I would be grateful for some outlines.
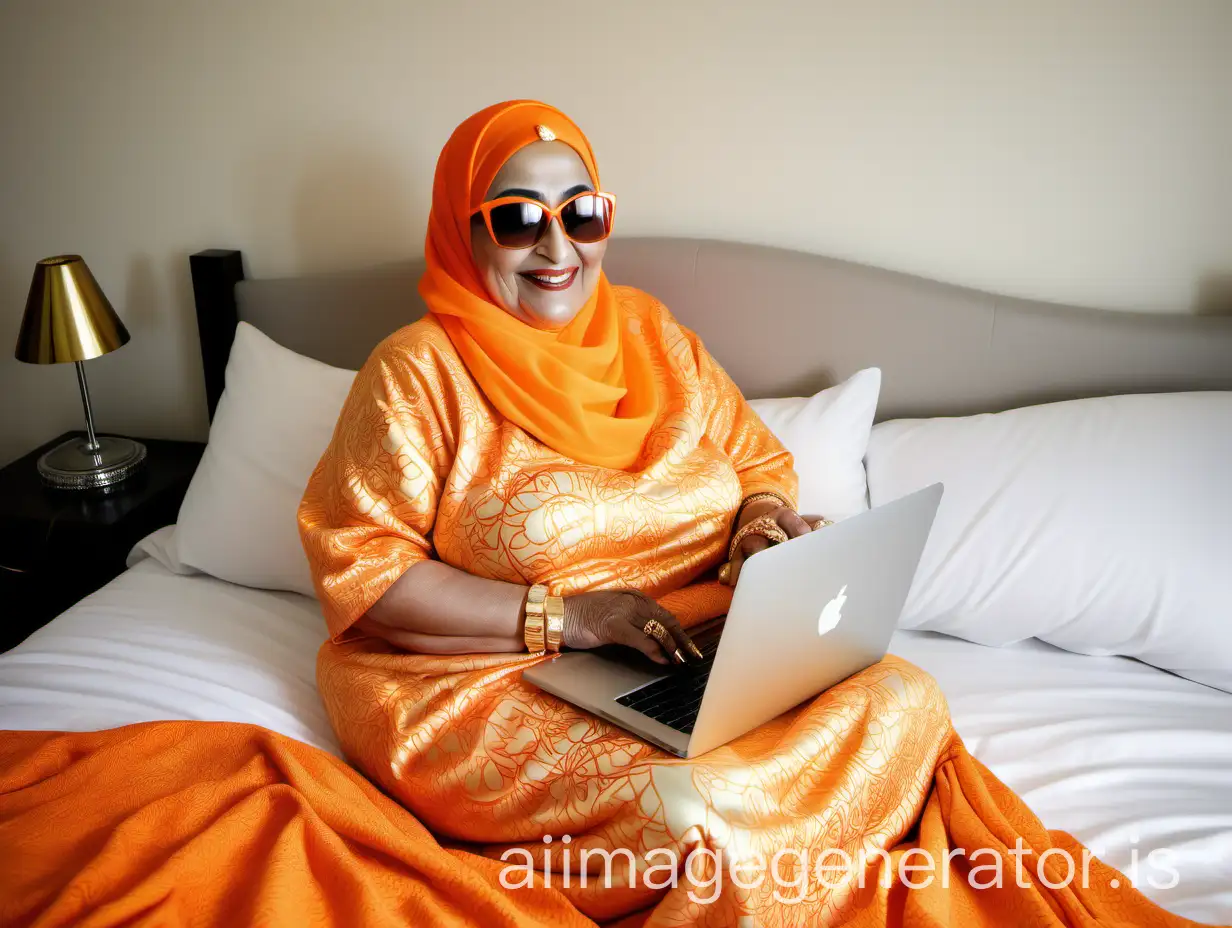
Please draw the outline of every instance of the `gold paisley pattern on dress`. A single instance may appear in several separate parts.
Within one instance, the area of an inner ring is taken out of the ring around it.
[[[734,927],[748,915],[762,928],[891,923],[912,900],[877,884],[878,858],[842,879],[809,882],[798,901],[783,903],[770,879],[751,889],[724,880],[717,899],[699,904],[687,879],[668,889],[645,885],[646,857],[664,849],[683,862],[693,850],[707,850],[725,867],[768,861],[783,847],[811,855],[840,849],[852,859],[878,851],[902,856],[921,820],[942,819],[925,837],[944,846],[951,835],[1027,833],[1039,849],[1053,841],[1013,796],[970,759],[952,730],[943,696],[930,676],[892,656],[752,732],[695,760],[680,760],[521,681],[521,671],[540,658],[522,654],[435,656],[401,652],[382,641],[348,636],[347,630],[408,566],[431,556],[483,578],[548,585],[556,594],[622,586],[646,591],[689,625],[726,612],[731,592],[703,576],[722,559],[740,499],[764,490],[794,501],[797,485],[790,458],[693,334],[676,324],[662,305],[638,291],[617,288],[630,328],[647,340],[660,390],[659,416],[633,469],[620,472],[567,459],[500,417],[479,391],[439,325],[430,317],[389,336],[361,372],[300,508],[301,530],[331,634],[318,655],[318,682],[325,705],[349,760],[449,846],[496,862],[515,849],[536,861],[538,886],[549,881],[581,914],[600,922],[629,918],[628,925]],[[1058,903],[1037,891],[1014,899],[988,925],[1045,924]],[[583,851],[618,851],[611,887],[583,880]],[[933,913],[979,909],[957,889],[928,903]],[[1067,911],[1095,912],[1117,893],[1065,903]],[[1168,918],[1136,897],[1131,909],[1154,918]],[[954,799],[954,784],[974,797],[970,808]],[[931,916],[920,925],[949,924]]]
[[[300,510],[301,532],[332,634],[337,639],[412,563],[432,556],[477,576],[524,584],[544,583],[560,594],[610,587],[633,587],[658,596],[687,585],[721,560],[734,513],[742,497],[765,489],[794,500],[797,483],[790,456],[756,416],[724,372],[692,333],[677,324],[661,304],[632,288],[614,288],[630,326],[652,345],[651,361],[662,396],[659,415],[633,471],[581,464],[557,453],[502,417],[486,400],[432,315],[391,335],[374,352],[357,377],[330,446],[314,472]]]

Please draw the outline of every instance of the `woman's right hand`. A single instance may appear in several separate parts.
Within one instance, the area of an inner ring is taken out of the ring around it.
[[[673,615],[648,596],[632,590],[607,590],[589,592],[566,597],[562,643],[574,649],[587,649],[606,644],[621,644],[638,650],[657,663],[664,664],[702,659],[702,655]],[[658,621],[667,631],[664,641],[660,641],[643,631],[652,619]]]

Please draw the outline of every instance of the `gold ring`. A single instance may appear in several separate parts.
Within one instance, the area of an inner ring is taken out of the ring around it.
[[[654,639],[666,647],[672,639],[666,627],[657,620],[651,619],[644,625],[642,630],[645,635]]]
[[[827,526],[834,524],[832,520],[820,518],[809,523],[811,530],[818,530]]]
[[[729,583],[731,577],[732,569],[730,562],[726,562],[718,569],[718,579],[721,583],[725,584]]]

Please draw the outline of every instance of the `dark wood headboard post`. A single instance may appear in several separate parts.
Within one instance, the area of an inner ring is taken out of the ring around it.
[[[244,279],[242,255],[238,250],[210,249],[193,254],[189,257],[209,416],[211,422],[224,388],[225,370],[238,322],[235,285]]]

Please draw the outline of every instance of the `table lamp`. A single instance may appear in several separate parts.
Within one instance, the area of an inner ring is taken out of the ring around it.
[[[83,362],[118,349],[131,338],[80,255],[61,255],[37,262],[14,355],[20,361],[39,364],[74,362],[86,419],[87,437],[67,440],[41,456],[37,466],[45,484],[68,489],[106,488],[138,472],[146,457],[144,445],[122,437],[96,436]]]

